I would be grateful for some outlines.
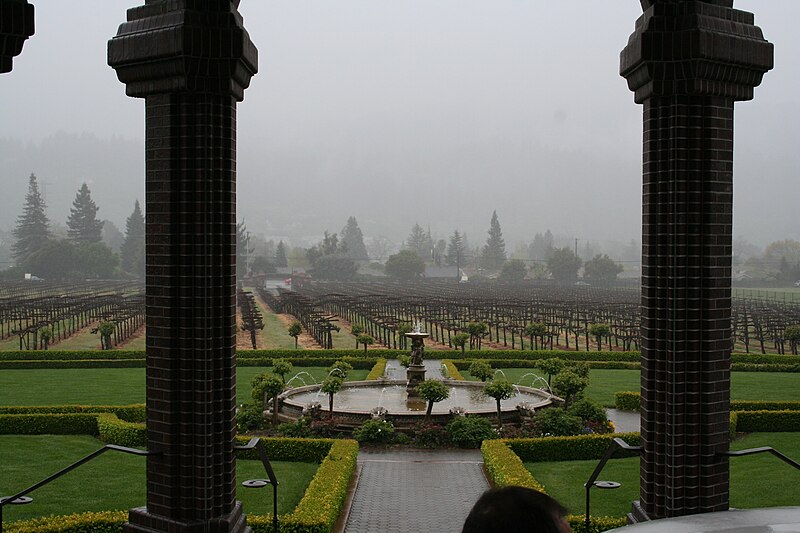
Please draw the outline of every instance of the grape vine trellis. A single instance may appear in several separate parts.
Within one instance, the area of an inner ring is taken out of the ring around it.
[[[466,331],[469,323],[480,321],[489,326],[486,338],[490,346],[515,349],[529,349],[535,345],[550,349],[596,350],[597,342],[590,332],[591,324],[608,324],[609,330],[602,344],[620,350],[639,350],[640,296],[638,289],[625,287],[563,286],[525,282],[512,284],[494,283],[477,283],[461,284],[448,281],[426,280],[408,284],[393,282],[317,282],[306,284],[296,291],[283,291],[269,298],[280,300],[283,311],[295,315],[301,322],[314,320],[331,321],[337,316],[359,325],[379,343],[391,348],[403,348],[403,336],[397,331],[405,324],[421,321],[433,340],[453,347],[453,336]],[[731,341],[735,351],[769,353],[790,353],[790,343],[784,336],[786,328],[800,323],[800,303],[744,298],[733,298]],[[544,324],[547,332],[537,338],[526,336],[526,326],[534,323]]]
[[[40,282],[0,283],[0,340],[18,337],[20,350],[30,350],[41,349],[70,337],[80,330],[95,323],[110,322],[115,325],[110,344],[115,345],[127,339],[143,325],[145,320],[144,288],[140,283],[104,281],[78,283],[63,285]]]

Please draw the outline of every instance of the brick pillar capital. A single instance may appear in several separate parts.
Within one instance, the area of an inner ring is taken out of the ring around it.
[[[20,54],[25,41],[34,34],[34,7],[25,0],[0,0],[0,73],[10,72],[12,68],[13,58]]]
[[[754,15],[732,8],[733,0],[641,0],[644,12],[620,57],[620,74],[625,77],[637,103],[642,103],[650,97],[680,95],[713,96],[747,101],[753,98],[753,89],[761,83],[764,74],[773,68],[773,45],[764,39],[761,29],[754,25]]]
[[[257,50],[243,26],[242,16],[237,12],[238,0],[147,0],[146,5],[129,9],[126,22],[120,25],[117,35],[108,42],[108,64],[116,70],[119,80],[126,85],[126,94],[134,98],[165,93],[207,93],[232,96],[241,101],[253,75],[257,72]]]

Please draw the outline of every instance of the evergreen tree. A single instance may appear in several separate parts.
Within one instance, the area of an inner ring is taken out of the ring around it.
[[[121,259],[121,265],[123,270],[140,278],[143,278],[145,274],[145,221],[138,200],[136,200],[133,212],[127,219],[126,224],[126,235],[120,251]]]
[[[406,243],[406,248],[415,252],[418,256],[424,260],[430,256],[429,236],[418,223],[415,223]]]
[[[460,267],[464,266],[466,262],[465,260],[466,250],[464,246],[463,238],[459,231],[456,229],[451,237],[448,246],[445,260],[447,265]]]
[[[97,219],[97,214],[98,208],[91,197],[91,193],[85,181],[79,190],[73,203],[67,222],[69,238],[74,242],[79,243],[93,243],[102,241],[102,221]]]
[[[36,176],[32,173],[29,179],[29,188],[26,196],[22,214],[18,218],[13,234],[15,241],[12,247],[12,254],[18,264],[22,264],[33,254],[40,250],[47,243],[51,236],[48,219],[45,212],[46,206],[39,190]]]
[[[369,258],[363,239],[363,235],[354,216],[349,216],[346,226],[342,229],[342,242],[347,246],[347,255],[354,260],[368,260]]]
[[[284,268],[288,267],[288,261],[286,247],[282,239],[278,244],[275,251],[275,266],[279,268]]]
[[[249,256],[254,250],[250,246],[250,241],[249,234],[244,221],[237,223],[236,234],[236,279],[239,280],[243,279],[248,273],[248,268],[247,261]]]
[[[505,244],[496,211],[493,212],[488,233],[489,235],[481,253],[481,267],[491,270],[496,270],[501,268],[506,259]]]

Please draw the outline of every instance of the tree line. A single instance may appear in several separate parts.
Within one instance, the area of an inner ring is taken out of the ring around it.
[[[35,174],[31,174],[23,206],[12,233],[13,239],[11,251],[15,266],[3,272],[3,279],[21,279],[24,272],[40,278],[57,281],[91,278],[96,279],[108,279],[125,277],[143,279],[145,272],[145,221],[139,202],[135,201],[133,212],[127,219],[125,235],[118,254],[102,241],[104,222],[97,217],[99,208],[93,200],[88,185],[84,182],[77,192],[68,216],[66,237],[60,237],[55,234],[46,212],[47,206],[41,193]]]

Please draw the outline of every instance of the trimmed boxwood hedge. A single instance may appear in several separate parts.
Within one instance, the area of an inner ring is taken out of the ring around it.
[[[484,441],[481,448],[487,473],[493,486],[498,487],[513,485],[528,487],[546,493],[546,489],[538,482],[524,465],[522,459],[515,451],[515,445],[520,441],[539,441],[545,439],[498,439]],[[626,517],[592,517],[589,532],[585,529],[584,515],[568,515],[568,520],[573,532],[598,533],[626,525]],[[601,435],[588,435],[576,437],[555,437],[546,439],[577,439],[597,437],[605,437],[605,445],[600,453],[602,455],[612,437]],[[572,446],[576,449],[583,449],[591,451],[592,456],[582,457],[578,459],[591,459],[600,457],[594,457],[594,450],[597,439],[590,439],[594,442],[587,446]],[[618,436],[624,438],[629,444],[638,443],[638,434],[623,434]],[[527,448],[532,449],[528,443]]]
[[[505,440],[507,444],[522,461],[541,462],[600,459],[614,438],[621,438],[631,445],[640,445],[640,433],[623,433],[621,434],[597,434],[561,437],[551,437],[516,439]],[[619,451],[615,457],[635,456],[635,453]]]
[[[748,433],[753,432],[795,432],[800,431],[800,411],[796,410],[785,410],[775,411],[762,410],[758,411],[736,411],[735,427],[735,431]]]
[[[0,415],[0,434],[32,435],[47,434],[63,435],[68,434],[84,434],[98,436],[98,426],[97,422],[98,414],[84,413],[63,413],[61,414],[10,414]]]
[[[387,360],[384,358],[379,358],[367,376],[365,380],[377,380],[383,377],[385,373],[386,366]]]
[[[442,365],[444,365],[446,369],[447,373],[447,377],[454,380],[461,381],[465,380],[464,376],[460,373],[459,368],[456,367],[452,360],[447,359],[442,361]]]
[[[266,446],[268,454],[275,460],[297,460],[319,462],[320,466],[301,500],[293,512],[279,517],[280,532],[292,533],[331,533],[343,508],[352,477],[356,467],[358,444],[352,440],[314,439],[268,439],[261,440]],[[109,511],[50,517],[14,522],[4,526],[7,533],[120,533],[128,515],[127,511]],[[247,522],[255,533],[272,533],[272,515],[259,515],[247,514]],[[238,442],[247,441],[247,437],[237,437]],[[246,458],[247,453],[242,453],[240,457]]]
[[[793,400],[789,401],[770,401],[748,400],[732,400],[730,403],[730,411],[800,411],[800,401]],[[615,407],[622,410],[637,411],[640,406],[640,393],[631,391],[615,392]]]
[[[52,406],[0,406],[0,415],[7,414],[56,414],[79,413],[112,413],[121,419],[130,422],[144,422],[146,413],[144,404],[134,404],[126,406],[94,406],[74,405]]]

